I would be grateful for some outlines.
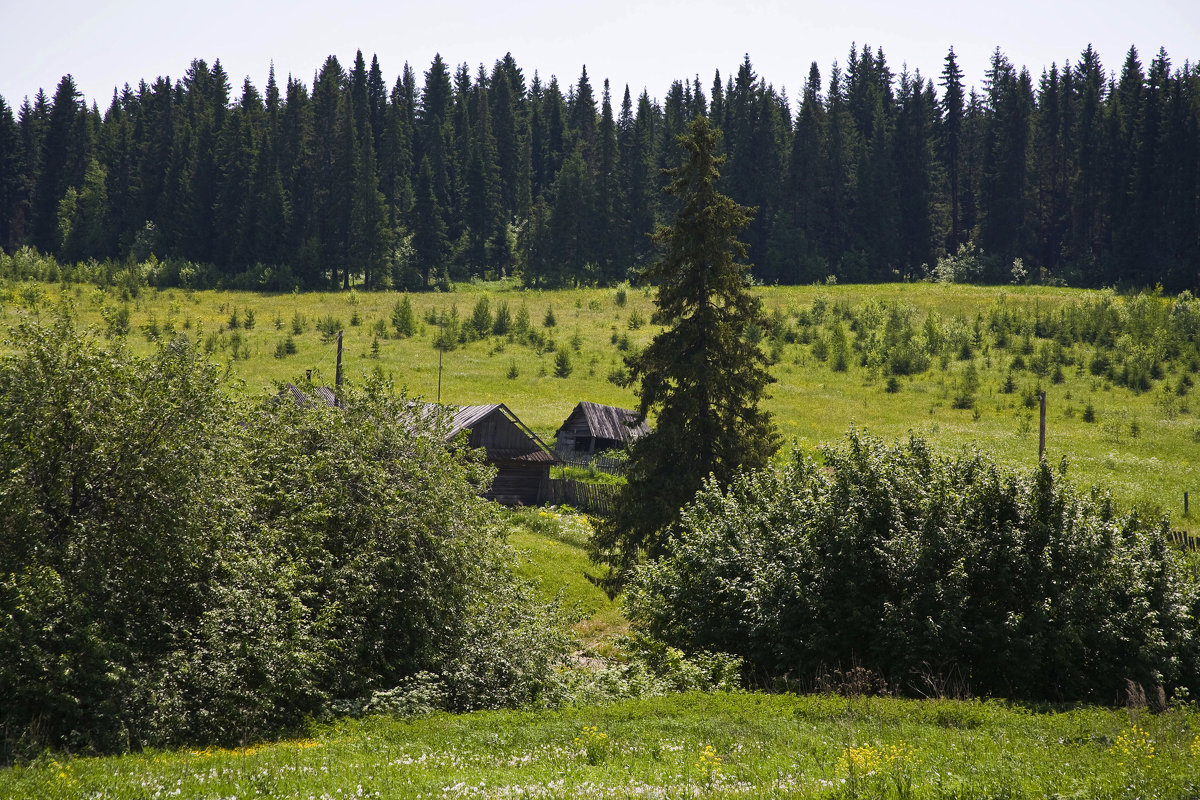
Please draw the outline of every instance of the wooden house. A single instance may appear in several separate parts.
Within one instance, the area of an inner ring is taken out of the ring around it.
[[[465,432],[467,445],[473,449],[485,449],[487,463],[497,468],[497,475],[483,497],[508,505],[535,505],[545,501],[548,493],[549,471],[556,459],[547,445],[503,404],[450,407],[453,412],[450,431],[446,436],[447,444]],[[279,397],[290,396],[297,404],[303,407],[315,402],[337,407],[337,398],[332,389],[314,386],[312,398],[298,387],[290,383],[284,385]],[[430,409],[438,407],[429,405],[424,407]]]
[[[465,431],[468,447],[485,449],[487,463],[497,468],[496,478],[483,496],[506,505],[537,505],[546,499],[550,468],[557,460],[544,442],[526,426],[503,403],[460,407],[455,412],[447,442]]]
[[[588,462],[591,458],[608,450],[623,448],[629,443],[650,432],[646,420],[639,420],[635,411],[584,401],[578,404],[557,431],[555,454],[562,461],[580,463]]]

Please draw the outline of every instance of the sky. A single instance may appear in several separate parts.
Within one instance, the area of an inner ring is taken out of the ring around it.
[[[585,66],[596,93],[609,78],[616,106],[627,84],[635,97],[645,88],[653,98],[662,99],[673,80],[699,78],[707,94],[717,69],[725,81],[748,54],[757,75],[796,98],[814,60],[826,83],[832,62],[845,63],[852,44],[881,48],[896,75],[905,67],[936,81],[951,45],[968,84],[980,88],[991,56],[997,45],[1014,65],[1028,67],[1035,79],[1052,63],[1075,62],[1090,43],[1108,70],[1119,71],[1130,45],[1136,46],[1145,66],[1163,46],[1176,66],[1200,60],[1200,4],[1193,0],[1143,0],[1118,4],[1060,0],[955,1],[835,0],[820,3],[773,0],[701,0],[576,2],[569,0],[415,2],[411,0],[254,2],[227,0],[180,3],[90,0],[0,0],[0,96],[13,108],[42,88],[50,97],[62,76],[69,73],[87,100],[106,108],[115,88],[162,76],[179,79],[193,59],[221,60],[236,97],[246,76],[262,91],[272,62],[281,85],[289,74],[312,86],[313,76],[328,55],[336,55],[347,69],[360,48],[368,62],[376,54],[389,87],[408,61],[419,81],[437,52],[453,67],[466,62],[473,75],[510,52],[528,77],[557,75],[565,91]]]

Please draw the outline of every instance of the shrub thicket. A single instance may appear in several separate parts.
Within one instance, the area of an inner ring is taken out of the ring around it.
[[[627,594],[631,616],[642,629],[688,651],[721,651],[739,655],[763,674],[802,680],[839,667],[863,666],[912,691],[932,679],[957,678],[972,692],[1018,698],[1114,700],[1129,679],[1147,686],[1200,688],[1197,624],[1200,612],[1196,578],[1165,542],[1166,523],[1147,523],[1133,513],[1121,514],[1098,491],[1084,496],[1072,490],[1060,474],[1044,463],[1026,477],[1008,473],[974,452],[952,459],[933,455],[920,438],[892,447],[852,430],[844,446],[826,449],[824,468],[797,454],[785,468],[746,475],[724,493],[709,485],[686,510],[664,559],[642,565]]]
[[[376,385],[345,393],[343,408],[271,398],[246,406],[230,399],[218,370],[185,338],[175,338],[147,358],[134,358],[118,343],[100,344],[77,333],[64,313],[51,324],[21,323],[8,344],[13,353],[0,361],[0,675],[0,760],[44,746],[107,751],[184,740],[229,742],[266,734],[331,710],[370,707],[371,699],[414,681],[435,682],[446,707],[469,708],[527,701],[537,696],[566,643],[560,626],[513,580],[494,515],[474,490],[491,472],[443,443],[448,422]]]

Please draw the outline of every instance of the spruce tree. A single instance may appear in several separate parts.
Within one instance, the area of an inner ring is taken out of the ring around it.
[[[678,512],[710,475],[719,485],[728,485],[741,470],[764,466],[779,445],[770,415],[758,407],[771,380],[764,355],[745,335],[750,326],[767,326],[760,300],[750,292],[749,265],[742,263],[747,249],[737,236],[749,224],[751,211],[716,190],[719,178],[718,133],[704,116],[694,118],[679,141],[687,155],[682,165],[669,171],[669,192],[680,206],[672,226],[659,228],[655,236],[664,249],[664,256],[643,272],[642,279],[657,285],[657,314],[670,323],[642,353],[626,357],[631,381],[639,381],[639,416],[655,415],[655,430],[633,444],[627,483],[612,521],[596,535],[595,556],[612,566],[614,582],[644,553],[653,558],[663,555]]]
[[[950,205],[950,237],[946,244],[949,251],[956,252],[958,247],[964,240],[960,227],[959,190],[961,140],[964,114],[963,74],[958,66],[952,46],[946,57],[940,83],[944,91],[940,103],[940,127],[939,145],[947,179]]]
[[[0,96],[0,250],[15,249],[17,237],[14,222],[17,218],[22,178],[20,142],[19,130],[11,108],[5,104],[4,99]]]

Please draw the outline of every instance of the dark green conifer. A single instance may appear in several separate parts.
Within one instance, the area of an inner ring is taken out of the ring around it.
[[[770,415],[758,407],[771,380],[763,352],[744,337],[750,325],[766,326],[761,301],[750,292],[749,266],[742,262],[746,249],[737,236],[750,222],[750,211],[716,190],[721,160],[716,154],[718,133],[704,116],[694,118],[679,141],[685,151],[684,164],[670,171],[669,193],[680,203],[673,225],[659,229],[657,236],[665,255],[643,273],[643,279],[657,285],[657,314],[670,325],[640,353],[626,358],[631,380],[639,384],[639,415],[654,417],[654,431],[633,444],[628,480],[615,517],[595,538],[596,556],[612,566],[616,579],[644,553],[652,557],[662,555],[680,510],[708,477],[726,486],[741,469],[763,467],[779,445]]]

